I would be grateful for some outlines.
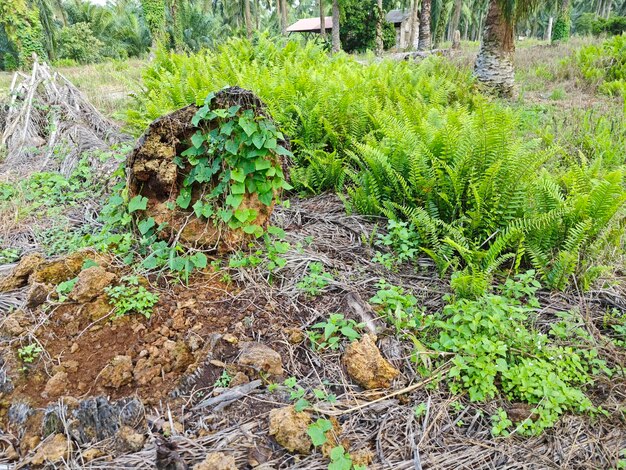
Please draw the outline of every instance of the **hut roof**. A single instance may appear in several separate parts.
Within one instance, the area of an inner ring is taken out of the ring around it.
[[[402,23],[404,21],[409,17],[409,13],[408,11],[396,9],[397,10],[392,10],[387,13],[386,18],[387,22],[394,24]]]
[[[320,17],[315,17],[313,18],[307,18],[301,19],[287,28],[286,32],[320,32],[321,28],[320,23]],[[332,16],[327,16],[329,17],[325,17],[325,29],[327,30],[332,29],[333,22],[332,20]]]

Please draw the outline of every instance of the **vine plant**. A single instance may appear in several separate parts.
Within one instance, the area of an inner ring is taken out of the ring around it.
[[[291,156],[291,152],[277,142],[285,139],[271,120],[264,116],[255,116],[251,109],[241,110],[241,106],[236,105],[226,109],[211,109],[211,104],[215,95],[211,92],[192,120],[192,125],[200,127],[191,138],[191,146],[173,161],[183,170],[191,167],[176,202],[181,209],[188,209],[191,204],[194,185],[216,181],[215,187],[196,200],[192,207],[197,217],[203,217],[217,224],[224,223],[231,229],[242,229],[246,234],[263,235],[263,228],[255,223],[259,215],[257,210],[246,206],[244,202],[255,195],[264,206],[271,206],[277,193],[284,189],[293,188],[286,182],[279,156]]]

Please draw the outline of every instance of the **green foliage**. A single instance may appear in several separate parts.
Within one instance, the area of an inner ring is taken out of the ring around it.
[[[349,53],[356,52],[362,52],[375,49],[377,14],[377,4],[376,0],[342,0],[340,3],[340,14],[341,26],[340,33],[342,46],[343,50]],[[383,40],[385,48],[389,48],[393,46],[396,38],[394,26],[385,21],[383,25]],[[383,3],[383,9],[385,10],[391,7],[393,3],[386,0]]]
[[[59,283],[56,287],[56,291],[58,298],[58,302],[64,302],[68,299],[68,294],[72,291],[78,279],[76,276],[75,278]]]
[[[141,284],[137,276],[125,276],[119,285],[105,288],[108,300],[115,308],[115,317],[120,317],[129,313],[138,313],[143,315],[147,318],[150,318],[154,307],[160,298],[157,293],[150,292]]]
[[[547,335],[534,329],[535,309],[530,305],[538,305],[534,293],[538,286],[530,275],[514,279],[509,279],[501,289],[500,295],[490,294],[475,300],[462,299],[446,306],[440,314],[429,320],[428,328],[437,332],[437,338],[430,346],[437,351],[453,353],[452,367],[447,375],[450,388],[455,394],[466,390],[471,401],[482,401],[492,399],[501,392],[510,401],[522,401],[533,405],[538,418],[535,422],[529,418],[518,425],[518,431],[523,434],[536,434],[553,425],[564,411],[594,411],[592,403],[584,393],[584,386],[593,382],[593,376],[601,372],[610,373],[603,362],[599,360],[595,349],[551,344]],[[494,434],[502,434],[509,424],[505,415],[498,415],[494,421]]]
[[[31,364],[38,358],[40,354],[44,350],[36,343],[32,343],[18,349],[18,356],[24,364]]]
[[[324,270],[324,265],[320,262],[313,262],[308,265],[308,274],[301,279],[296,285],[297,288],[304,292],[309,296],[313,297],[321,294],[326,287],[333,281],[332,275]]]
[[[59,35],[59,59],[73,60],[81,64],[86,64],[96,62],[102,57],[102,49],[104,45],[100,40],[95,37],[88,23],[80,22],[62,28]]]
[[[14,45],[18,55],[18,63],[21,68],[28,67],[32,62],[32,55],[35,54],[41,58],[46,60],[47,56],[43,42],[43,31],[39,16],[39,8],[27,4],[26,0],[0,0],[0,26],[3,26],[9,41]]]
[[[346,319],[343,314],[335,313],[330,315],[327,321],[314,324],[311,328],[313,330],[322,330],[321,332],[315,331],[309,331],[308,335],[314,350],[322,350],[328,348],[332,350],[336,350],[340,347],[342,339],[346,338],[350,341],[354,341],[362,337],[358,331],[364,327],[364,324],[358,323],[351,319]]]
[[[396,269],[399,264],[412,261],[417,257],[420,252],[420,244],[419,235],[414,226],[406,222],[389,219],[386,234],[378,234],[376,244],[379,248],[384,248],[391,251],[384,253],[377,251],[374,261],[378,262],[390,270]]]
[[[574,59],[579,68],[585,80],[599,87],[601,92],[611,95],[617,95],[626,96],[626,36],[615,36],[606,40],[600,45],[591,44],[580,49],[576,54]]]
[[[233,106],[228,109],[211,109],[211,103],[214,96],[211,92],[192,120],[192,124],[201,128],[191,138],[191,146],[175,159],[175,163],[187,174],[176,202],[181,209],[192,207],[196,217],[208,219],[215,225],[226,224],[231,229],[240,229],[249,234],[254,234],[258,237],[263,234],[263,228],[255,223],[259,214],[256,210],[242,206],[243,201],[254,194],[264,206],[273,206],[277,194],[284,189],[291,189],[284,176],[279,158],[291,156],[291,152],[279,143],[285,139],[270,119],[255,116],[252,109],[242,110],[240,106]],[[192,196],[195,189],[210,181],[215,181],[215,186],[210,192],[194,200]]]
[[[147,24],[154,42],[157,42],[162,39],[165,28],[166,12],[164,0],[141,0],[141,3],[145,20]]]
[[[229,371],[224,370],[221,375],[216,381],[214,384],[214,387],[219,388],[228,388],[232,379],[232,376],[227,372]]]
[[[591,29],[594,35],[599,35],[603,33],[610,35],[620,35],[626,32],[626,16],[612,16],[607,19],[601,18],[597,18],[593,21]]]
[[[568,7],[568,9],[560,9],[552,31],[552,36],[551,40],[554,42],[562,41],[566,41],[570,38],[571,22],[571,7]]]
[[[412,295],[406,292],[400,287],[392,285],[381,279],[378,285],[378,290],[375,296],[368,301],[377,306],[377,311],[386,322],[395,328],[397,334],[405,334],[422,326],[422,321],[423,313],[417,305],[417,299]]]

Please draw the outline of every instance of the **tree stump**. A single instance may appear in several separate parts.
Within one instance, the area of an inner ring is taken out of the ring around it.
[[[202,121],[196,125],[191,121],[202,106],[192,104],[161,117],[152,122],[127,159],[127,185],[129,198],[140,196],[147,198],[146,209],[135,213],[141,220],[154,219],[156,227],[161,227],[156,236],[162,240],[179,243],[189,247],[226,252],[238,249],[250,236],[240,228],[230,229],[227,225],[196,214],[192,208],[196,202],[214,189],[219,182],[219,173],[203,184],[194,183],[188,208],[184,209],[177,205],[177,199],[192,168],[188,160],[179,157],[193,145],[191,139],[198,130],[207,134],[218,126],[212,121]],[[216,93],[211,102],[211,109],[227,109],[239,106],[238,116],[250,109],[256,120],[265,118],[273,122],[261,100],[250,91],[231,86]],[[256,209],[257,215],[253,224],[264,228],[268,226],[275,200],[281,194],[281,189],[275,189],[272,204],[262,203],[256,193],[246,190],[239,208]],[[287,161],[285,156],[272,151],[272,157],[276,163],[280,163],[286,180],[287,176]],[[276,143],[284,149],[290,150],[290,143],[286,137]]]

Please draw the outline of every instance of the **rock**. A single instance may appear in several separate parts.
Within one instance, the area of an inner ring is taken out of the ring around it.
[[[238,338],[233,335],[229,333],[227,333],[223,335],[222,339],[228,343],[231,344],[237,344],[238,342]]]
[[[249,377],[245,374],[241,372],[237,372],[232,378],[229,384],[230,389],[231,388],[248,383],[250,382],[250,381]]]
[[[44,261],[38,265],[32,273],[30,279],[33,282],[57,285],[63,282],[74,278],[80,273],[84,260],[87,258],[90,251],[86,250],[81,250],[67,256],[48,261]]]
[[[49,295],[53,290],[53,286],[46,284],[41,283],[33,282],[30,287],[27,294],[26,301],[26,307],[31,308],[35,308],[41,305],[47,301]]]
[[[103,386],[118,389],[123,386],[129,384],[133,379],[133,368],[132,359],[130,356],[118,355],[113,358],[108,365],[104,368],[100,374]]]
[[[104,455],[103,451],[97,448],[92,447],[86,450],[81,453],[82,459],[83,461],[88,462]]]
[[[306,339],[306,335],[305,334],[301,329],[297,328],[286,328],[282,331],[288,336],[288,341],[292,344],[297,344],[301,343]]]
[[[55,463],[67,458],[69,455],[70,446],[65,435],[63,434],[56,434],[42,443],[31,458],[30,463],[35,466],[42,465],[46,463]]]
[[[193,466],[193,470],[237,470],[236,462],[234,457],[221,452],[210,452],[206,457],[204,461],[200,463]]]
[[[305,412],[296,412],[293,406],[281,408],[271,410],[269,417],[269,434],[275,438],[276,442],[290,452],[294,452],[302,454],[309,454],[312,444],[311,440],[307,433],[308,427],[311,423],[311,417],[309,413]]]
[[[9,443],[1,452],[8,461],[14,461],[19,459],[19,455],[15,448],[12,444]]]
[[[24,256],[20,261],[13,269],[10,274],[0,279],[0,292],[6,292],[24,287],[28,282],[29,277],[33,272],[45,259],[39,254],[35,253]]]
[[[116,446],[120,452],[131,453],[140,451],[143,447],[146,440],[145,435],[138,432],[130,426],[122,426],[116,436]]]
[[[349,452],[351,456],[353,465],[355,466],[359,465],[363,467],[366,467],[372,463],[374,458],[374,454],[369,448],[363,448],[358,450]]]
[[[149,359],[144,357],[139,359],[133,373],[134,378],[138,385],[146,385],[150,383],[154,377],[158,377],[161,373],[161,365],[155,365],[152,358]]]
[[[66,394],[66,391],[68,383],[68,374],[63,371],[59,371],[52,376],[48,381],[46,385],[42,394],[46,398],[50,398],[59,397]]]
[[[108,272],[103,268],[99,266],[93,266],[80,272],[77,281],[69,295],[69,298],[77,302],[84,303],[92,300],[104,293],[104,289],[113,283],[117,277],[115,274]]]
[[[250,367],[259,372],[263,372],[275,377],[279,377],[283,375],[282,359],[279,353],[264,344],[255,342],[245,342],[241,344],[241,352],[238,359],[238,364]]]
[[[391,384],[392,380],[399,375],[399,371],[390,364],[387,360],[383,358],[375,343],[375,337],[369,334],[365,334],[360,341],[353,342],[347,347],[343,357],[343,362],[351,379],[364,388],[369,389],[388,388]]]
[[[105,317],[111,313],[114,307],[109,304],[107,300],[105,294],[95,299],[94,301],[84,304],[84,312],[89,318],[93,323]]]
[[[1,331],[7,335],[11,337],[17,337],[21,335],[25,330],[25,328],[21,326],[19,320],[15,314],[10,314],[6,318],[1,325]]]
[[[79,346],[78,343],[74,342],[71,347],[70,349],[70,353],[72,353],[72,354],[78,351],[79,350]]]

